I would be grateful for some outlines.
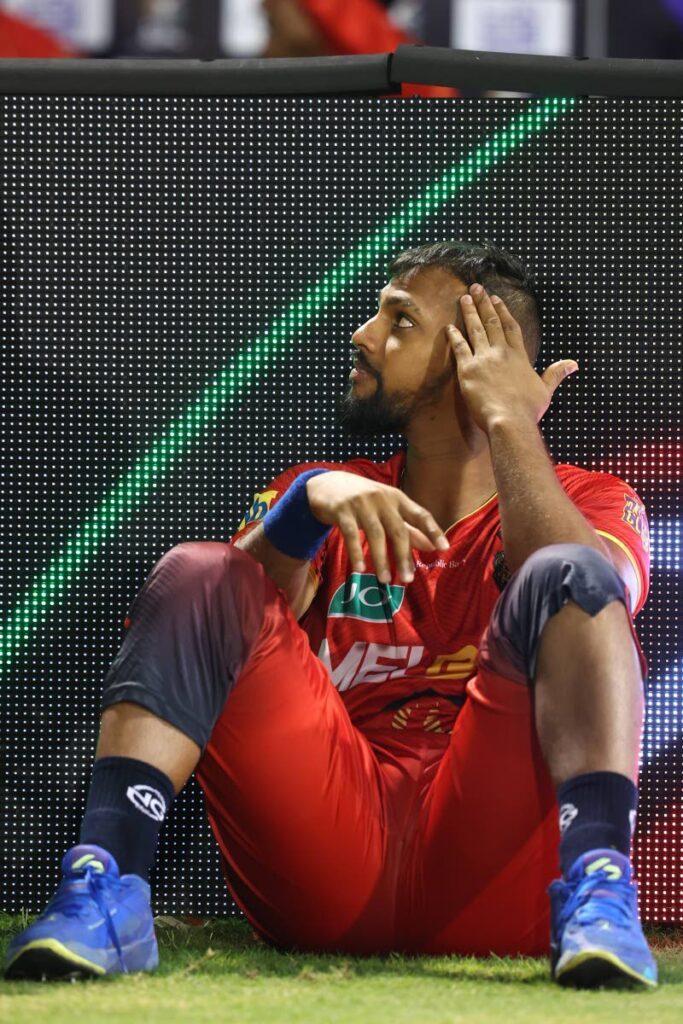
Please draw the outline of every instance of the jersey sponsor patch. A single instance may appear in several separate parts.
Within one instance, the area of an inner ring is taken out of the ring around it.
[[[374,574],[354,572],[334,593],[330,602],[327,614],[328,618],[351,618],[369,622],[388,622],[400,610],[405,594],[405,586],[380,584]]]
[[[326,667],[335,688],[342,692],[363,684],[380,683],[404,678],[409,675],[424,678],[446,680],[453,683],[453,694],[464,692],[466,682],[476,672],[477,648],[471,643],[451,653],[431,655],[432,661],[422,664],[426,648],[422,645],[388,645],[356,640],[333,669],[327,637],[323,637],[317,656]]]
[[[277,490],[268,490],[263,492],[259,492],[255,494],[252,505],[239,525],[237,532],[241,531],[249,525],[261,521],[267,514],[273,501],[278,494]]]
[[[621,520],[628,524],[641,539],[644,550],[649,554],[650,550],[650,543],[649,530],[645,508],[636,498],[628,493],[624,494],[625,502]]]
[[[435,655],[431,664],[425,667],[426,676],[432,678],[447,679],[452,681],[469,679],[475,671],[477,663],[478,648],[472,644],[466,644],[455,651]]]

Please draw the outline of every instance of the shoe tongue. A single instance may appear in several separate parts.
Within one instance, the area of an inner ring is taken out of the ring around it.
[[[62,870],[65,875],[76,876],[84,872],[86,866],[99,873],[107,873],[119,878],[119,869],[115,858],[106,850],[96,845],[84,845],[73,846],[65,855],[62,862]]]
[[[568,874],[567,881],[576,882],[599,872],[604,872],[603,878],[609,881],[623,880],[627,882],[631,881],[631,865],[628,857],[613,848],[592,850],[580,856],[573,864]]]

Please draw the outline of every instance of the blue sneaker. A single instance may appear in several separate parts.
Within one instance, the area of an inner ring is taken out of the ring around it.
[[[627,857],[613,849],[596,849],[577,858],[570,870],[566,881],[556,879],[549,888],[551,903],[551,968],[553,977],[562,985],[578,987],[623,986],[642,986],[653,988],[657,986],[657,967],[645,940],[638,915],[636,884],[631,881],[631,865]]]
[[[146,881],[134,874],[119,876],[118,866],[112,854],[95,845],[76,845],[68,851],[62,861],[63,880],[44,911],[33,924],[13,939],[8,948],[5,965],[5,977],[9,979],[27,978],[40,980],[153,970],[158,964],[158,953],[150,902],[150,888]]]

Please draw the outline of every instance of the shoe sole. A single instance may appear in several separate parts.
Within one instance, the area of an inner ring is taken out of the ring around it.
[[[101,976],[114,973],[122,973],[118,963],[108,969],[81,957],[55,939],[44,939],[31,942],[20,950],[6,968],[4,976],[9,980],[75,980]],[[153,970],[158,964],[158,955],[154,941],[143,941],[134,944],[135,948],[134,956],[130,957],[131,947],[122,951],[128,962],[128,973]]]
[[[66,980],[104,975],[106,972],[104,968],[80,957],[54,939],[32,942],[18,952],[5,971],[5,979],[32,979],[43,980],[62,979]]]
[[[635,971],[613,954],[600,950],[586,950],[572,956],[563,965],[561,960],[555,968],[554,977],[560,985],[581,988],[594,988],[599,987],[624,988],[643,987],[651,990],[657,987],[657,981],[645,977]]]

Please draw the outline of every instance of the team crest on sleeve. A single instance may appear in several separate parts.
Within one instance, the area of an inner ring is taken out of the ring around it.
[[[507,584],[512,575],[508,566],[504,550],[500,550],[494,554],[493,563],[493,578],[501,593]],[[496,537],[502,543],[502,528],[497,531]]]
[[[624,509],[622,515],[622,520],[626,523],[638,534],[641,539],[644,550],[649,554],[650,550],[650,543],[649,530],[646,512],[644,506],[632,495],[624,494],[625,502]]]
[[[264,492],[256,493],[254,497],[252,505],[239,525],[237,533],[247,526],[260,521],[266,516],[274,499],[278,493],[276,490],[269,490]]]
[[[500,591],[503,591],[512,574],[507,563],[504,551],[499,551],[494,555],[493,564],[493,578]]]

